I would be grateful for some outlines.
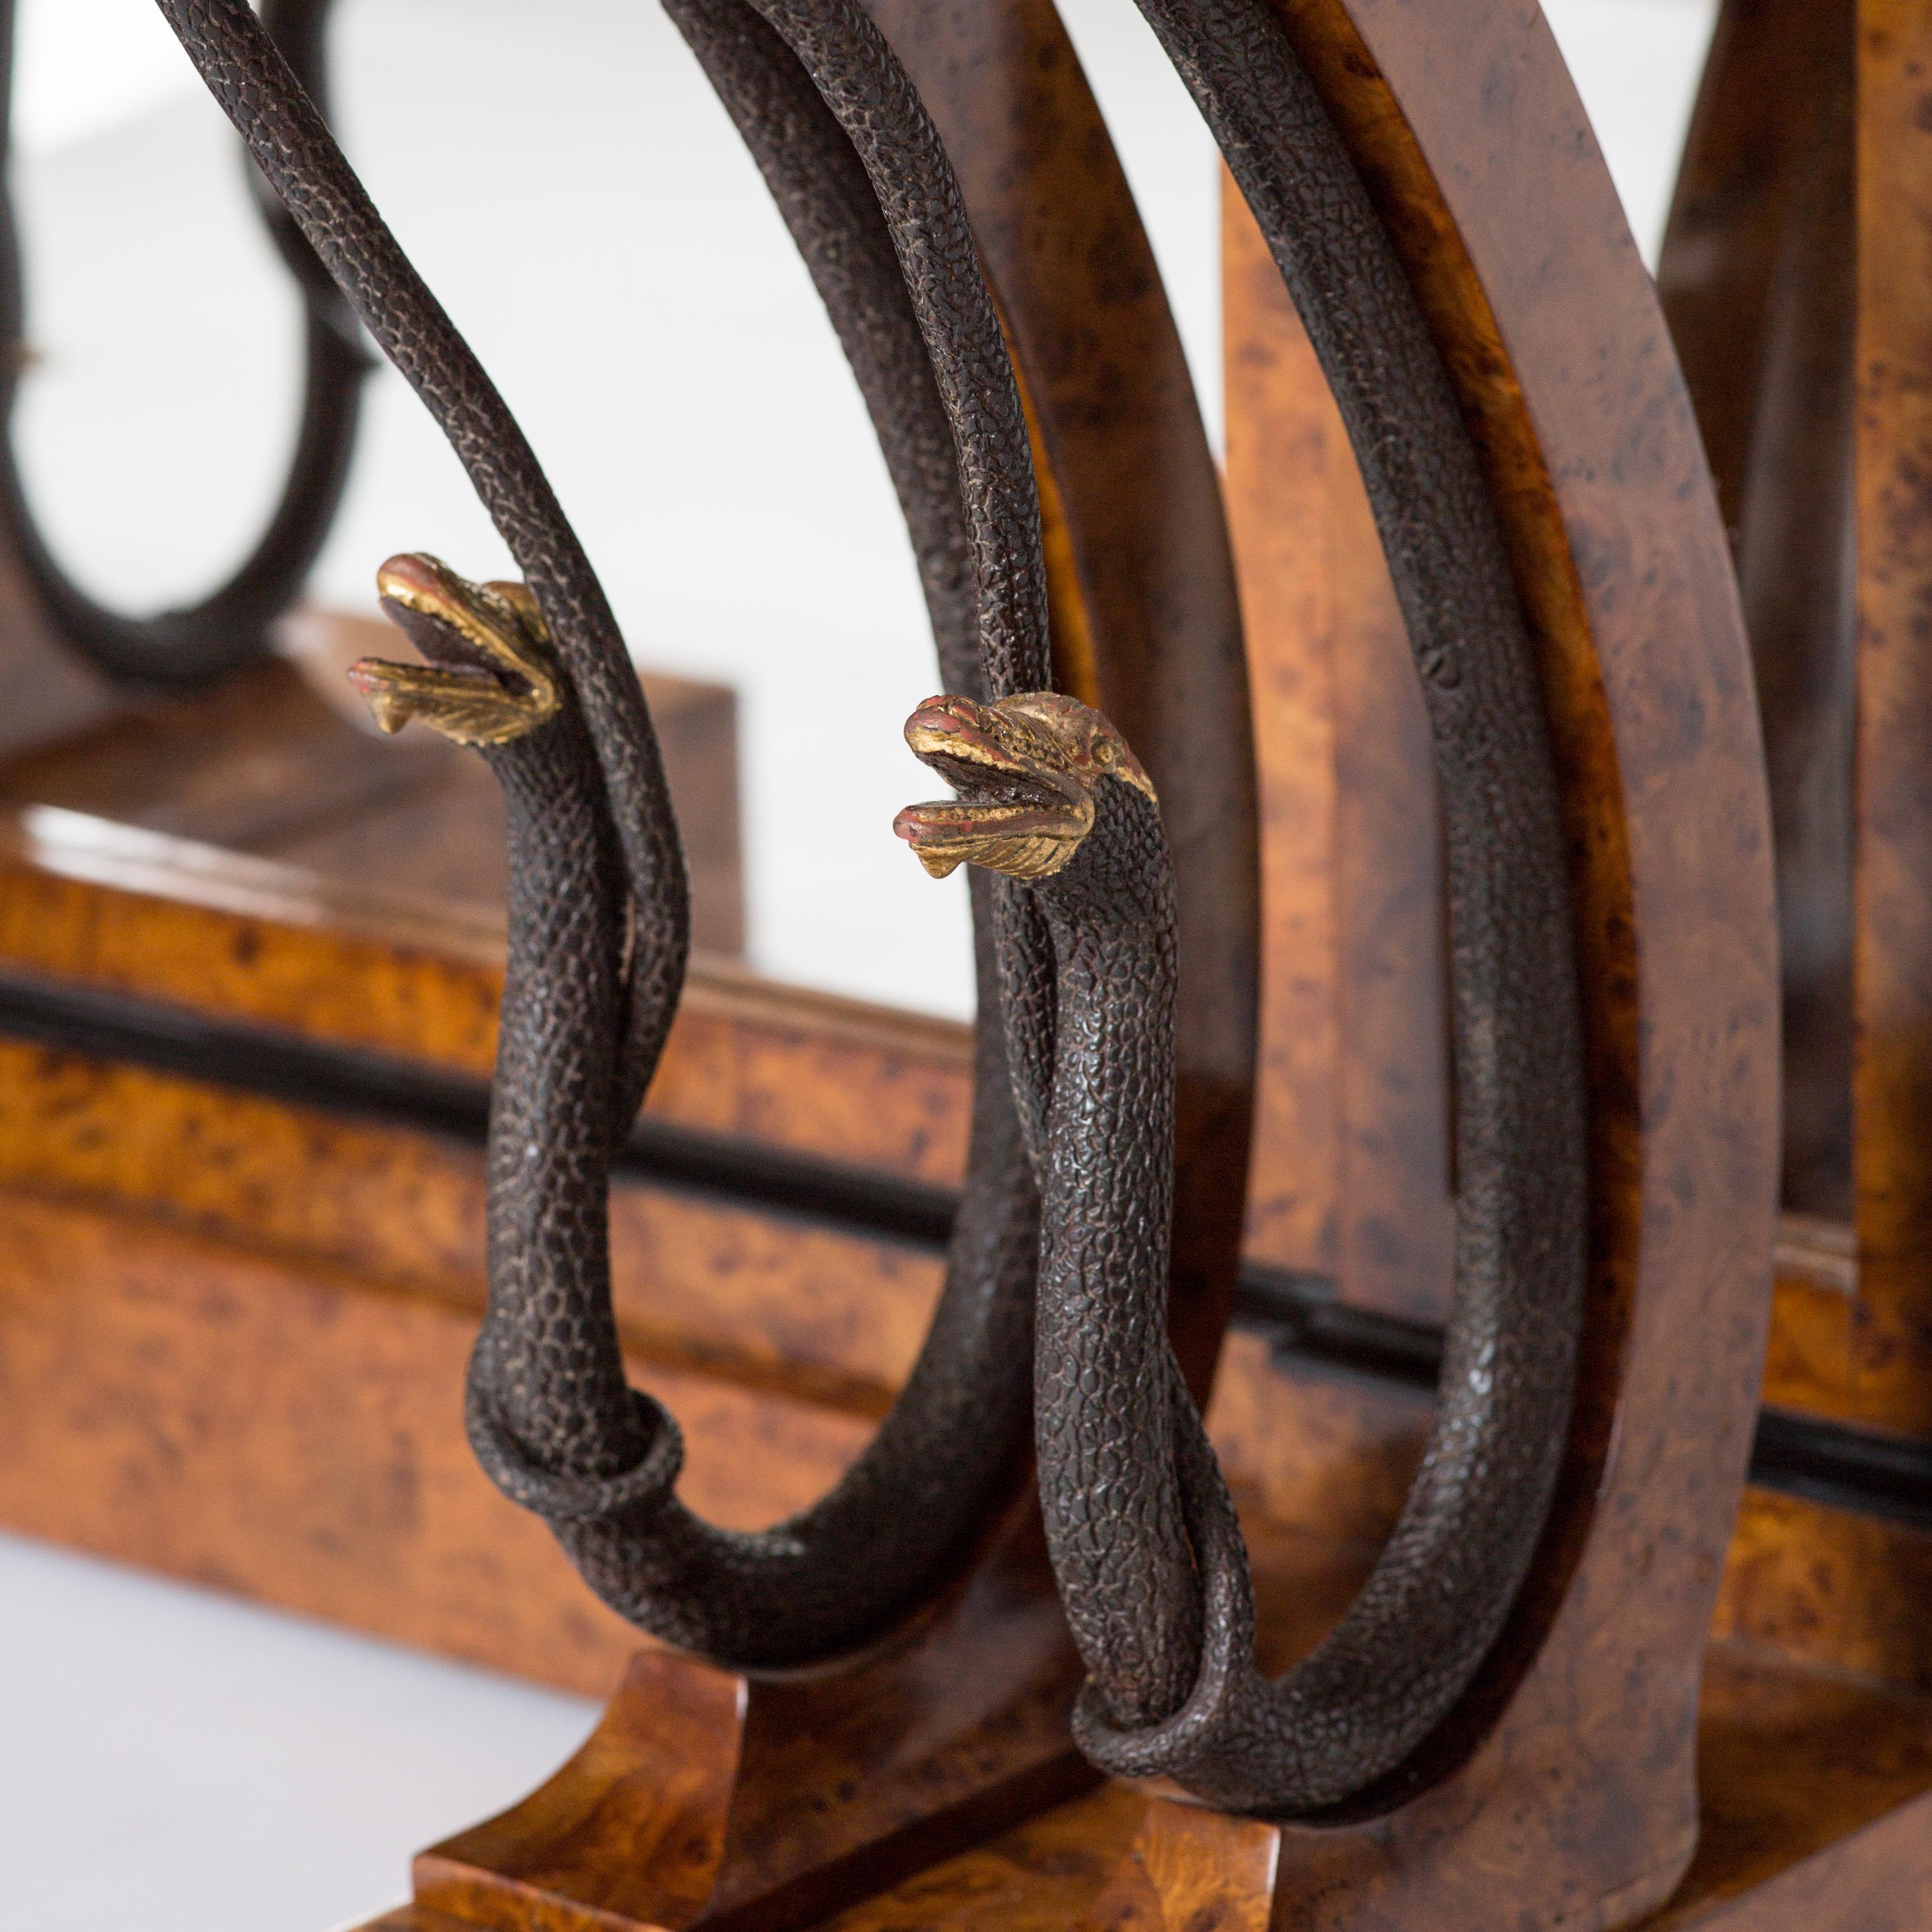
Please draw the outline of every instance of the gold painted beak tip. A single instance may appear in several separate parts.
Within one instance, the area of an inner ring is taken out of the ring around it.
[[[378,659],[364,658],[354,662],[346,674],[349,682],[363,696],[380,730],[391,736],[400,731],[413,714],[406,698],[390,682],[390,674],[398,668]]]

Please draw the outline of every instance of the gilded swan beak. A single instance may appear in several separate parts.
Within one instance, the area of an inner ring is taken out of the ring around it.
[[[1064,868],[1094,824],[1096,788],[1104,778],[1119,779],[1154,800],[1154,788],[1120,735],[1102,714],[1059,694],[1042,692],[1018,695],[987,707],[958,696],[929,699],[914,712],[904,730],[914,755],[956,786],[958,800],[908,806],[896,816],[893,827],[932,876],[943,878],[965,862],[1027,880],[1046,878]]]
[[[348,677],[365,696],[382,730],[393,734],[413,717],[459,744],[500,745],[525,736],[556,712],[561,703],[556,675],[548,655],[548,634],[536,598],[525,584],[508,582],[470,583],[431,556],[412,553],[391,558],[376,575],[381,606],[428,661],[416,665],[365,658],[350,668]]]

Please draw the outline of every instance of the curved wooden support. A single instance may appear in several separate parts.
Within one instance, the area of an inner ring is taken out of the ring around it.
[[[1369,1931],[1426,1924],[1602,1928],[1627,1922],[1664,1899],[1688,1864],[1698,1828],[1694,1739],[1700,1660],[1718,1575],[1742,1484],[1763,1346],[1778,1154],[1776,970],[1768,814],[1748,659],[1720,517],[1666,329],[1568,74],[1542,20],[1487,0],[1456,0],[1421,11],[1393,0],[1275,0],[1394,235],[1476,433],[1540,662],[1564,797],[1592,1079],[1592,1268],[1584,1362],[1567,1467],[1550,1528],[1510,1625],[1472,1691],[1414,1760],[1343,1818],[1285,1826],[1234,1822],[1159,1797],[1119,1799],[1142,1807],[1135,1849],[1082,1922],[1109,1928],[1211,1922]]]
[[[1853,751],[1858,603],[1853,524],[1854,336],[1857,322],[1854,8],[1849,0],[1727,0],[1718,22],[1658,268],[1659,294],[1698,416],[1736,557],[1764,730],[1778,878],[1784,1013],[1783,1207],[1844,1223],[1852,1218]]]

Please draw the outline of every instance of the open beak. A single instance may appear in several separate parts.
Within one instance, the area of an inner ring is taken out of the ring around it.
[[[1064,867],[1094,823],[1094,806],[1083,787],[1057,774],[1030,744],[1028,730],[964,698],[944,697],[928,700],[914,711],[904,730],[914,755],[956,787],[959,799],[908,806],[896,816],[894,832],[910,846],[928,874],[943,878],[967,862],[1028,880],[1049,876]]]
[[[476,746],[505,743],[526,735],[555,713],[561,703],[556,680],[547,656],[548,633],[534,597],[524,584],[510,583],[472,584],[426,554],[393,556],[378,572],[377,588],[382,609],[417,647],[425,662],[411,664],[365,658],[350,668],[349,680],[366,698],[380,728],[392,734],[416,718],[458,743]]]

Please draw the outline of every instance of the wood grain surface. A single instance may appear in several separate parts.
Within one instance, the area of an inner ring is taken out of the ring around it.
[[[1855,959],[1857,1044],[1855,1069],[1856,1188],[1861,1282],[1854,1357],[1859,1409],[1874,1424],[1922,1436],[1932,1433],[1932,1147],[1924,1124],[1932,1118],[1932,808],[1924,776],[1932,732],[1932,509],[1926,483],[1932,464],[1932,235],[1921,216],[1932,173],[1932,118],[1925,74],[1932,11],[1917,0],[1861,0],[1858,40],[1856,490],[1859,628],[1856,854],[1859,897]]]
[[[1492,485],[1536,643],[1562,772],[1588,1018],[1594,1224],[1592,1326],[1565,1490],[1535,1578],[1494,1669],[1378,1816],[1286,1830],[1208,1817],[1122,1788],[1054,1808],[836,1922],[845,1932],[912,1926],[1818,1926],[1865,1932],[1932,1917],[1931,1537],[1786,1496],[1749,1493],[1731,1535],[1763,1346],[1777,1149],[1768,815],[1724,528],[1699,454],[1689,398],[1572,90],[1541,22],[1497,0],[1277,0],[1384,212],[1441,343]],[[542,1529],[494,1496],[463,1444],[455,1392],[481,1300],[481,1160],[462,1138],[0,1042],[0,1519],[34,1532],[594,1694],[608,1690],[637,1641],[572,1576]],[[1384,862],[1426,812],[1404,736],[1396,634],[1344,448],[1249,224],[1228,214],[1230,500],[1257,689],[1268,942],[1260,1136],[1249,1210],[1250,1253],[1333,1276],[1359,1305],[1438,1312],[1449,1190],[1431,846],[1414,834],[1405,872]],[[1197,1338],[1218,1330],[1240,1208],[1254,919],[1238,812],[1190,788],[1210,722],[1238,706],[1240,646],[1214,490],[1165,304],[1050,14],[879,0],[954,143],[1028,384],[1055,544],[1055,648],[1172,765],[1216,939],[1191,995]],[[1924,0],[1860,0],[1858,286],[1859,1012],[1856,1253],[1832,1230],[1786,1222],[1766,1390],[1786,1406],[1920,1436],[1930,1430]],[[487,1074],[502,935],[488,916],[330,876],[326,832],[272,822],[276,788],[209,805],[268,814],[226,856],[179,833],[22,808],[0,822],[0,971]],[[680,1414],[692,1447],[686,1495],[722,1520],[765,1522],[817,1493],[856,1453],[903,1376],[938,1282],[931,1247],[635,1178],[613,1204],[617,1295],[632,1372]],[[949,1185],[964,1157],[966,1036],[958,1029],[700,968],[653,1095],[652,1117],[680,1129]],[[1256,1555],[1270,1667],[1304,1654],[1347,1602],[1399,1505],[1429,1419],[1426,1400],[1273,1353],[1238,1330],[1223,1351],[1211,1422]],[[1724,496],[1746,475],[1755,392],[1700,390]],[[1758,274],[1775,194],[1761,179],[1718,226]],[[425,1903],[379,1922],[385,1932],[460,1932]],[[1684,352],[1721,362],[1714,307]],[[1153,466],[1180,478],[1171,498],[1124,484]],[[1110,383],[1141,386],[1118,421],[1096,406]],[[360,782],[311,757],[304,786]]]
[[[1924,1703],[1759,1660],[1747,1650],[1718,1645],[1708,1658],[1697,1729],[1706,1796],[1698,1855],[1666,1904],[1626,1920],[1663,1930],[1721,1925],[1728,1932],[1886,1932],[1923,1924],[1932,1861],[1932,1717]],[[1272,1926],[1283,1932],[1343,1922],[1332,1894],[1276,1892],[1282,1906],[1273,1922],[1256,1913],[1256,1895],[1266,1898],[1275,1828],[1204,1814],[1192,1832],[1180,1808],[1117,1784],[1056,1810],[829,1922],[828,1932],[958,1932],[998,1925],[1004,1932],[1192,1932]],[[1417,1916],[1410,1924],[1453,1927],[1526,1923],[1506,1912],[1479,1919],[1445,1910]],[[1598,1913],[1566,1922],[1588,1927],[1616,1922]]]
[[[0,1108],[0,1520],[15,1528],[580,1691],[604,1693],[636,1638],[585,1592],[540,1525],[500,1498],[474,1466],[460,1424],[461,1373],[483,1301],[481,1148],[375,1123],[264,1102],[259,1111],[190,1083],[15,1047],[0,1067],[10,1104],[26,1089],[43,1104]],[[629,1182],[617,1190],[612,1234],[621,1323],[632,1372],[679,1414],[689,1448],[683,1492],[693,1506],[734,1525],[760,1527],[812,1500],[856,1455],[908,1367],[939,1281],[933,1254]],[[1232,1337],[1211,1420],[1229,1474],[1282,1536],[1336,1541],[1364,1562],[1394,1520],[1426,1425],[1428,1405],[1274,1359],[1260,1336]]]
[[[1764,729],[1778,883],[1784,1006],[1783,1196],[1787,1207],[1849,1222],[1852,1210],[1852,746],[1858,598],[1852,518],[1856,246],[1853,171],[1855,10],[1852,0],[1728,0],[1718,17],[1658,267],[1660,295],[1702,429],[1734,548]]]
[[[1346,1302],[1411,1318],[1442,1322],[1448,1309],[1455,1224],[1450,1184],[1446,937],[1438,808],[1427,722],[1399,611],[1355,459],[1310,346],[1252,217],[1224,180],[1224,328],[1228,394],[1228,500],[1246,620],[1250,676],[1256,689],[1263,830],[1264,967],[1258,1124],[1246,1238],[1250,1254],[1279,1266],[1331,1276]]]
[[[500,789],[476,757],[428,733],[381,736],[344,674],[357,657],[398,654],[398,634],[388,622],[308,608],[284,621],[286,655],[254,663],[192,698],[127,698],[111,718],[18,754],[0,768],[0,797],[52,805],[213,846],[271,857],[351,885],[365,880],[501,913],[508,884]],[[745,925],[734,694],[729,687],[645,671],[642,676],[680,822],[692,887],[693,944],[700,950],[731,957],[742,952]]]
[[[1227,426],[1226,492],[1253,694],[1260,809],[1263,954],[1256,1124],[1246,1232],[1251,1249],[1285,1268],[1334,1278],[1340,1248],[1341,1004],[1337,933],[1335,672],[1330,644],[1331,448],[1340,423],[1256,223],[1223,172],[1222,189],[1223,328]]]
[[[340,880],[52,807],[0,808],[0,971],[353,1049],[487,1079],[493,1069],[504,944],[500,914]],[[770,984],[722,962],[696,962],[650,1102],[652,1114],[669,1123],[926,1178],[953,1180],[963,1169],[970,1036],[958,1024]]]
[[[475,1925],[517,1932],[532,1924],[592,1932],[710,1927],[725,1932],[790,1932],[986,1839],[1100,1781],[1072,1747],[1066,1720],[1082,1672],[1051,1588],[1035,1512],[1027,1508],[965,1588],[901,1639],[841,1671],[786,1681],[756,1682],[660,1651],[639,1654],[591,1738],[552,1779],[510,1810],[424,1852],[415,1861],[414,1892],[419,1904]]]

